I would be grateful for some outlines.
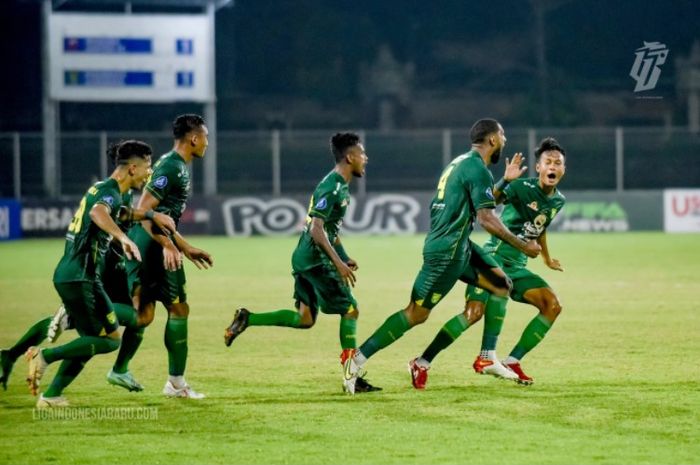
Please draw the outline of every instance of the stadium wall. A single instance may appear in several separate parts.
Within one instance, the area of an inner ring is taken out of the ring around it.
[[[551,231],[568,232],[610,232],[643,231],[700,232],[700,189],[672,189],[663,191],[566,191],[567,204],[551,226]],[[301,196],[287,196],[276,198],[268,196],[225,197],[221,196],[195,196],[190,202],[181,219],[179,229],[185,234],[242,236],[257,235],[288,235],[298,233],[303,226],[309,198]],[[429,225],[429,204],[434,192],[374,194],[352,199],[343,226],[343,234],[410,234],[427,232]],[[72,217],[76,202],[64,200],[26,200],[20,204],[13,200],[0,200],[0,236],[3,240],[21,237],[59,237],[63,235]]]

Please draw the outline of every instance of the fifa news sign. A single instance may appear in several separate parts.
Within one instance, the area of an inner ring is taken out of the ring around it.
[[[213,71],[212,27],[207,15],[145,15],[52,13],[48,22],[49,41],[50,97],[58,101],[169,102],[180,100],[206,102],[214,100]]]

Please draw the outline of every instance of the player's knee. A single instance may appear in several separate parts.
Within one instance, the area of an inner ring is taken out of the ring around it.
[[[559,316],[562,310],[562,306],[557,299],[547,299],[541,307],[540,310],[541,314],[547,318],[548,320],[553,321]]]
[[[430,312],[429,310],[423,307],[412,302],[406,310],[403,311],[409,324],[412,327],[416,325],[424,323],[428,319]]]
[[[147,326],[151,324],[154,319],[154,311],[145,311],[143,312],[139,312],[137,316],[137,325],[142,328]]]
[[[351,306],[349,311],[342,316],[344,318],[348,319],[357,320],[359,317],[359,311],[360,310],[355,307]]]
[[[302,314],[301,319],[300,319],[298,328],[303,329],[308,329],[314,326],[315,322],[315,321],[311,314]]]
[[[187,318],[189,315],[189,305],[186,303],[179,303],[175,304],[172,304],[167,308],[168,312],[171,317],[182,318]]]
[[[465,309],[463,313],[467,320],[470,326],[477,322],[483,317],[485,306],[483,302],[473,301],[468,301],[465,305]]]

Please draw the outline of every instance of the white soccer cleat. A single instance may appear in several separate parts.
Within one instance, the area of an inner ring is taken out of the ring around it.
[[[361,374],[359,365],[355,362],[353,357],[349,357],[343,364],[343,391],[351,395],[355,395],[355,391],[356,383],[358,378]]]
[[[179,398],[202,399],[206,397],[204,394],[194,391],[189,385],[185,383],[183,387],[179,388],[175,387],[169,379],[165,385],[162,392],[168,397]]]
[[[27,380],[30,391],[33,395],[37,395],[41,379],[48,366],[39,347],[30,347],[25,354],[25,357],[29,363],[29,370]]]
[[[519,376],[514,372],[505,366],[497,359],[491,359],[479,356],[478,356],[472,366],[477,373],[489,375],[499,378],[516,381],[519,381]]]
[[[69,403],[67,399],[63,396],[53,397],[45,397],[42,393],[38,399],[36,404],[36,408],[57,408],[68,407]]]
[[[49,325],[47,332],[47,339],[49,343],[54,343],[64,331],[70,327],[69,316],[65,308],[64,304],[61,304],[56,311]]]

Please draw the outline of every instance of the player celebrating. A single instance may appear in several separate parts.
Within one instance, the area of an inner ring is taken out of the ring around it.
[[[538,307],[539,313],[526,327],[519,341],[503,364],[498,360],[495,350],[498,338],[505,318],[507,298],[490,294],[471,285],[467,288],[465,310],[446,323],[420,357],[410,362],[413,385],[418,389],[424,389],[427,381],[427,372],[434,357],[453,342],[463,332],[481,318],[485,311],[486,315],[480,354],[472,365],[476,372],[514,380],[522,384],[533,384],[533,379],[524,373],[519,361],[542,340],[561,311],[561,306],[555,293],[541,277],[526,269],[527,257],[520,251],[492,235],[483,248],[499,263],[513,284],[511,299]],[[559,261],[550,257],[546,239],[546,229],[565,203],[565,197],[556,189],[565,172],[565,151],[553,137],[542,140],[536,151],[536,170],[539,177],[516,180],[517,168],[506,172],[502,180],[497,183],[499,199],[504,201],[505,205],[501,218],[510,231],[522,238],[535,239],[540,244],[543,261],[551,269],[563,271]],[[514,159],[513,164],[519,165],[521,160]]]
[[[117,225],[115,221],[120,208],[123,194],[132,188],[141,187],[150,173],[151,159],[151,147],[139,141],[127,141],[119,145],[117,159],[118,165],[110,177],[93,185],[84,196],[68,228],[64,253],[54,273],[53,283],[81,337],[62,346],[40,350],[36,347],[29,347],[26,355],[29,362],[29,375],[27,379],[32,394],[37,395],[40,381],[48,365],[58,360],[63,360],[51,385],[38,399],[37,407],[67,406],[69,402],[60,394],[77,377],[87,361],[96,354],[114,351],[119,345],[118,324],[113,305],[105,292],[98,270],[110,237],[115,237],[122,245],[125,255],[140,261],[140,254],[135,245]],[[153,221],[161,228],[174,232],[175,226],[173,220],[166,215],[147,210],[135,210],[134,219],[148,219]]]
[[[518,238],[508,230],[493,212],[495,205],[493,190],[493,178],[486,166],[498,161],[506,140],[503,128],[495,119],[483,119],[476,122],[470,130],[471,150],[455,158],[444,170],[439,180],[436,193],[431,203],[431,226],[423,247],[423,265],[414,283],[408,306],[389,317],[344,365],[345,377],[344,388],[349,393],[354,394],[356,380],[364,364],[373,354],[394,342],[411,328],[424,322],[428,317],[432,308],[446,295],[458,280],[469,282],[500,296],[507,296],[510,290],[511,283],[502,270],[476,250],[469,239],[475,218],[489,232],[529,256],[536,257],[541,247],[535,242]]]
[[[192,246],[176,231],[172,236],[146,222],[132,226],[129,236],[137,245],[143,259],[142,264],[135,260],[126,261],[129,287],[138,311],[138,327],[127,328],[124,332],[120,349],[114,365],[108,376],[108,382],[132,390],[141,390],[142,386],[134,379],[128,369],[128,365],[141,343],[145,327],[153,321],[156,301],[163,303],[168,313],[164,339],[168,353],[169,367],[169,377],[162,391],[166,396],[200,399],[205,396],[193,390],[184,379],[188,350],[187,335],[189,307],[185,290],[186,280],[181,258],[181,252],[201,270],[213,265],[212,257],[206,252]],[[194,114],[185,114],[177,117],[173,124],[174,145],[172,151],[162,156],[155,165],[153,172],[138,203],[139,208],[167,213],[177,222],[185,208],[190,189],[190,178],[187,166],[194,158],[203,158],[208,144],[208,130],[202,117]]]
[[[225,331],[225,342],[228,347],[248,326],[281,326],[297,328],[310,328],[315,324],[318,312],[341,315],[340,324],[341,364],[350,357],[356,346],[356,326],[359,313],[358,306],[350,287],[354,286],[357,263],[347,255],[338,236],[339,230],[350,200],[349,185],[353,177],[363,177],[368,158],[358,135],[353,133],[337,133],[331,139],[331,150],[335,158],[335,168],[323,178],[314,191],[310,201],[306,225],[292,256],[292,266],[295,283],[294,294],[296,310],[286,309],[263,313],[252,313],[243,308],[237,310],[232,323]],[[363,379],[358,379],[358,392],[378,390]]]

